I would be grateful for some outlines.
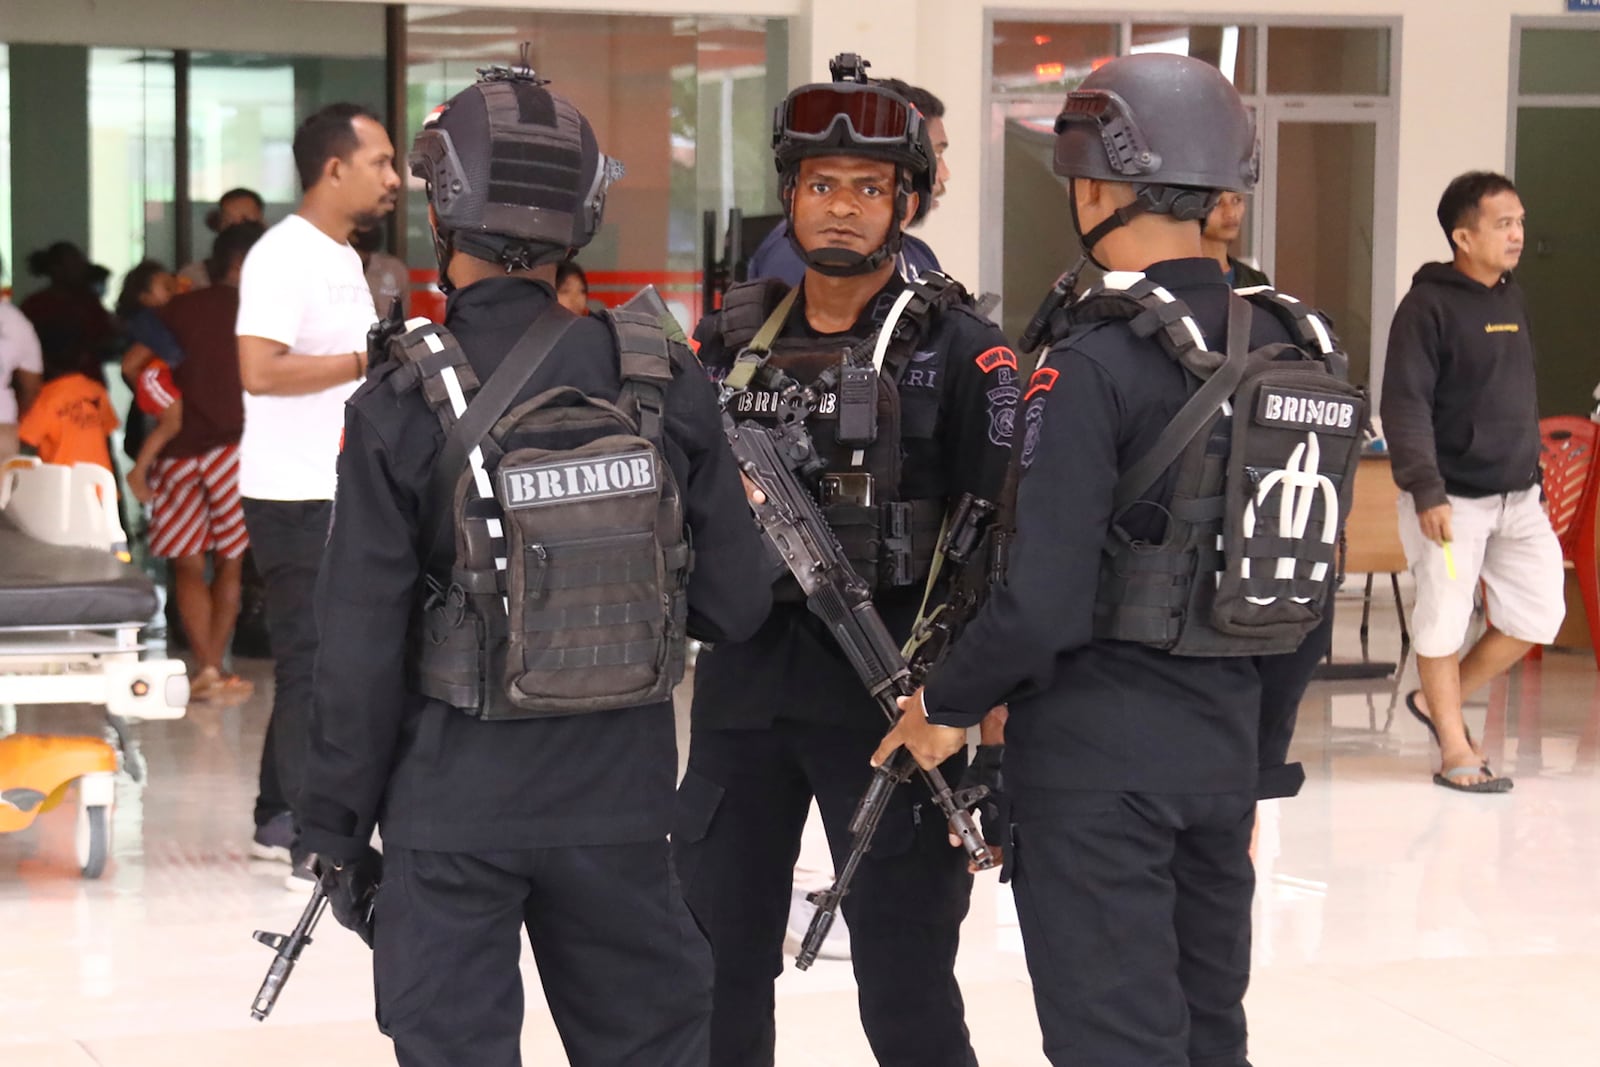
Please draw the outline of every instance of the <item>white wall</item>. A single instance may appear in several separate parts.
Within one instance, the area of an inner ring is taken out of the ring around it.
[[[140,47],[335,56],[381,57],[385,52],[383,9],[366,3],[343,3],[325,7],[311,23],[298,16],[299,0],[0,0],[0,42],[72,44],[105,47]]]
[[[1474,168],[1505,169],[1513,15],[1561,15],[1561,0],[1225,0],[1226,7],[1181,0],[1013,0],[991,5],[973,0],[601,0],[595,6],[611,12],[756,14],[793,17],[792,76],[826,77],[825,59],[840,50],[857,50],[873,61],[876,72],[923,84],[946,100],[953,175],[946,198],[926,223],[926,235],[950,270],[973,284],[997,285],[998,279],[979,279],[981,148],[984,130],[985,13],[1046,18],[1053,15],[1156,16],[1165,19],[1278,16],[1292,19],[1401,18],[1401,71],[1398,102],[1400,147],[1397,173],[1386,177],[1397,193],[1395,298],[1402,296],[1417,265],[1446,254],[1433,214],[1440,192],[1454,175]],[[577,0],[466,0],[464,6],[564,9],[589,6]],[[0,26],[6,9],[33,6],[0,0]],[[1597,16],[1575,15],[1570,17],[1592,26]]]
[[[1403,294],[1417,265],[1445,257],[1444,241],[1433,215],[1438,197],[1451,178],[1468,169],[1508,169],[1506,153],[1513,15],[1558,15],[1562,6],[1558,0],[1230,0],[1226,7],[1159,0],[1120,0],[1115,6],[1078,0],[1008,0],[989,9],[997,14],[1044,18],[1064,14],[1103,14],[1114,20],[1141,13],[1181,22],[1185,11],[1212,21],[1228,16],[1286,16],[1294,18],[1401,17],[1401,70],[1398,99],[1400,148],[1397,173],[1379,180],[1392,182],[1397,195],[1395,299]],[[982,144],[983,16],[977,3],[964,0],[921,0],[920,63],[913,77],[942,95],[953,112],[948,121],[956,167],[970,168],[972,181],[953,181],[941,210],[929,220],[930,239],[957,274],[975,279],[981,238],[976,223],[980,201],[976,161],[963,162],[963,146]],[[1593,24],[1595,16],[1574,15],[1583,24]]]

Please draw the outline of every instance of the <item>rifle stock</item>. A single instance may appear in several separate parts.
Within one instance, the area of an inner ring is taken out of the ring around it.
[[[302,952],[313,941],[311,936],[329,901],[320,879],[313,886],[312,894],[292,932],[288,935],[258,930],[253,933],[254,939],[275,950],[275,956],[252,1004],[251,1015],[257,1021],[264,1021],[272,1011]]]

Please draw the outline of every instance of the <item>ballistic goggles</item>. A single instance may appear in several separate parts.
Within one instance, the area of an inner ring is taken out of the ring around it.
[[[790,94],[778,109],[774,132],[774,147],[786,142],[822,144],[836,139],[843,123],[845,136],[837,143],[867,146],[904,146],[917,144],[924,117],[906,100],[889,90],[875,85],[841,82],[803,87]]]

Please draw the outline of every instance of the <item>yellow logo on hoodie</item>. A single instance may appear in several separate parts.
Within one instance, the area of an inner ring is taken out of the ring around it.
[[[1520,332],[1520,324],[1512,323],[1499,324],[1491,323],[1485,326],[1485,332],[1490,334],[1499,333],[1516,333]]]

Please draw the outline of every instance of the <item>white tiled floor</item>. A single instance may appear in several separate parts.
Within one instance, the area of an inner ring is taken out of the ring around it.
[[[1515,673],[1468,713],[1496,766],[1518,777],[1510,796],[1470,797],[1432,787],[1428,738],[1395,697],[1416,682],[1316,684],[1304,704],[1295,749],[1310,777],[1301,797],[1264,811],[1254,980],[1249,999],[1255,1064],[1305,1067],[1555,1065],[1600,1063],[1600,684],[1590,656],[1555,652]],[[102,882],[84,882],[75,876],[70,803],[21,833],[0,837],[0,1064],[4,1067],[150,1067],[180,1063],[242,1067],[338,1061],[342,1067],[393,1062],[373,1023],[367,951],[329,921],[267,1025],[252,1023],[246,1010],[270,956],[248,936],[253,928],[288,929],[303,902],[281,889],[283,867],[247,860],[244,850],[270,679],[265,664],[246,664],[261,690],[248,704],[226,709],[194,708],[186,721],[142,726],[151,784],[119,781],[113,864]],[[959,965],[976,1048],[985,1067],[1044,1064],[1008,894],[987,877],[980,879]],[[849,964],[821,960],[811,972],[788,971],[779,982],[780,1065],[871,1065],[854,1015]],[[533,986],[524,1044],[529,1065],[565,1062]],[[21,729],[65,732],[95,727],[92,711],[22,709]],[[1336,647],[1343,658],[1355,654],[1354,610],[1345,610]],[[1373,653],[1394,654],[1395,634],[1379,609]]]

